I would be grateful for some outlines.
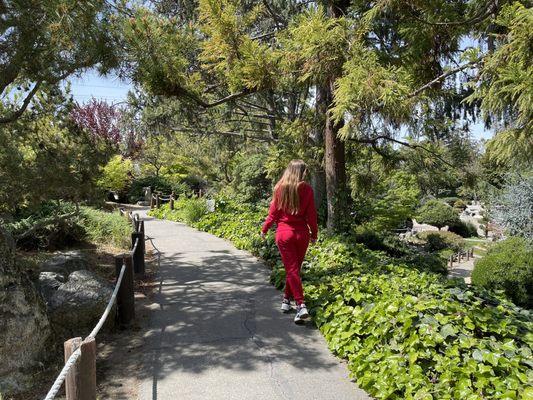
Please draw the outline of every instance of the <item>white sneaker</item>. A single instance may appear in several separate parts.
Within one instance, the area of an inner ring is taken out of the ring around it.
[[[297,307],[297,312],[294,321],[297,324],[302,324],[309,318],[309,314],[305,304],[301,304],[301,305]]]
[[[281,310],[283,313],[287,313],[291,311],[291,307],[290,300],[284,298],[281,305]]]

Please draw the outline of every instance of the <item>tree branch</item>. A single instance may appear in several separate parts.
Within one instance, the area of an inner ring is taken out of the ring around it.
[[[428,89],[437,83],[454,74],[470,67],[478,63],[483,60],[486,55],[483,55],[476,59],[460,66],[452,69],[440,75],[431,81],[425,84],[414,91],[408,95],[407,95],[406,99],[408,99],[416,96],[425,90]]]
[[[437,153],[419,144],[414,144],[399,140],[393,138],[386,135],[380,135],[373,138],[353,138],[353,140],[359,143],[364,143],[369,144],[375,149],[379,140],[384,140],[399,144],[403,146],[408,147],[414,149],[419,149],[423,150],[432,155],[440,161],[450,167],[454,168],[454,166],[444,159]],[[380,152],[377,152],[381,155],[384,155]]]
[[[258,91],[255,89],[244,89],[240,92],[234,93],[213,102],[207,102],[202,99],[197,95],[189,90],[184,88],[180,86],[174,86],[167,94],[172,96],[181,97],[185,97],[193,101],[199,105],[204,108],[211,108],[235,99],[247,96]]]
[[[252,40],[258,40],[268,38],[273,36],[277,33],[274,31],[270,32],[269,32],[255,36],[251,37]]]
[[[273,142],[277,140],[270,137],[251,136],[241,133],[243,132],[225,131],[220,131],[216,130],[204,131],[200,132],[196,129],[190,128],[186,128],[172,127],[170,129],[176,132],[191,133],[197,134],[199,133],[209,135],[237,136],[243,139],[250,139],[267,142]]]
[[[27,108],[33,97],[38,90],[40,86],[42,83],[42,81],[38,81],[33,88],[28,94],[24,100],[22,105],[19,109],[8,116],[0,118],[0,124],[3,124],[12,122],[18,119],[24,112]]]
[[[265,7],[267,11],[278,26],[282,27],[287,26],[288,22],[282,17],[273,10],[268,1],[269,0],[263,0],[262,2]]]
[[[481,22],[493,14],[497,9],[497,2],[492,2],[494,3],[489,4],[476,15],[466,20],[460,21],[438,22],[432,22],[419,17],[412,12],[416,10],[410,9],[410,15],[415,19],[420,22],[424,23],[428,25],[439,26],[449,26],[466,25],[473,24]]]

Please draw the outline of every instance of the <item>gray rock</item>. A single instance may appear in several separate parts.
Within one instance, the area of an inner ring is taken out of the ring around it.
[[[29,381],[24,377],[24,371],[36,365],[43,354],[51,332],[44,304],[37,290],[26,273],[14,261],[14,243],[9,234],[0,227],[0,361],[0,393],[7,394],[25,388]]]
[[[52,297],[60,286],[66,281],[63,275],[55,272],[41,272],[39,276],[39,289],[42,296],[46,304],[49,304]]]
[[[49,314],[54,330],[57,330],[67,335],[79,335],[85,337],[98,321],[104,310],[113,291],[113,286],[92,272],[85,270],[81,270],[72,272],[65,283],[61,284],[57,290],[52,295],[48,304]],[[108,325],[112,325],[114,312],[113,311],[107,321]]]
[[[58,252],[50,259],[43,263],[40,267],[40,272],[53,272],[61,274],[66,278],[74,271],[83,270],[87,269],[89,262],[86,255],[81,250],[70,250],[72,251]]]

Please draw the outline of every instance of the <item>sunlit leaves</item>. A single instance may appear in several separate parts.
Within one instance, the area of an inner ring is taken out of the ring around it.
[[[288,30],[286,36],[282,37],[282,41],[286,55],[283,60],[284,68],[289,72],[299,73],[300,81],[324,82],[328,77],[339,72],[345,59],[348,46],[348,20],[344,18],[331,18],[327,16],[324,9],[320,7],[315,10],[311,10],[295,18]]]
[[[203,0],[199,2],[200,20],[200,28],[206,36],[202,44],[202,53],[200,58],[204,63],[204,67],[213,70],[220,78],[225,79],[231,91],[239,91],[244,89],[259,90],[275,87],[277,64],[277,57],[274,51],[267,45],[253,39],[251,33],[255,22],[261,10],[261,5],[256,6],[250,11],[244,13],[241,1],[233,0],[216,1],[212,0]]]
[[[145,9],[138,9],[135,16],[122,21],[124,39],[130,61],[136,65],[133,69],[133,78],[144,86],[150,92],[156,94],[179,92],[181,87],[192,92],[199,92],[202,88],[200,77],[191,64],[198,50],[198,43],[193,30],[186,27],[180,27],[171,19],[159,17]]]
[[[377,54],[363,47],[359,44],[353,44],[350,53],[350,57],[343,67],[344,75],[337,80],[336,85],[333,115],[339,121],[349,113],[349,124],[354,127],[358,127],[361,123],[377,115],[390,122],[398,124],[408,120],[412,112],[413,101],[407,98],[412,89],[412,78],[403,68],[391,66],[387,67],[382,65],[378,60]],[[342,131],[345,137],[350,136],[350,131],[346,129]]]

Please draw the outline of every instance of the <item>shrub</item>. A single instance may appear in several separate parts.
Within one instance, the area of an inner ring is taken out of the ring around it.
[[[51,201],[42,203],[35,209],[24,210],[17,215],[15,221],[7,225],[8,230],[15,236],[21,237],[16,244],[20,247],[29,250],[41,248],[42,249],[53,250],[63,248],[79,241],[85,236],[82,228],[79,224],[78,218],[74,214],[76,210],[75,205],[67,202],[53,202]]]
[[[130,223],[118,213],[111,213],[88,207],[80,207],[80,225],[84,231],[86,239],[92,242],[103,244],[111,244],[120,248],[128,249],[131,243],[131,236],[132,228]]]
[[[267,174],[265,166],[268,157],[264,154],[256,154],[240,159],[234,169],[234,179],[231,185],[232,188],[242,201],[247,202],[256,202],[265,198],[271,190],[271,186],[272,182],[267,178]]]
[[[441,228],[447,225],[449,226],[456,225],[459,220],[458,214],[456,212],[450,205],[438,200],[429,200],[418,209],[417,216],[418,222],[433,225]]]
[[[478,236],[477,232],[477,228],[470,222],[465,222],[461,220],[459,220],[456,224],[452,225],[449,226],[449,231],[457,234],[463,237],[467,238],[472,237],[476,237]]]
[[[367,247],[372,250],[376,250],[385,251],[386,247],[383,241],[383,238],[381,234],[377,232],[377,230],[366,224],[355,227],[354,241],[357,243],[363,244]]]
[[[176,196],[187,195],[191,192],[191,188],[184,182],[174,182],[163,176],[148,176],[143,178],[135,179],[132,183],[128,192],[128,198],[130,202],[134,203],[140,200],[144,200],[144,193],[143,188],[147,187],[151,187],[152,191],[160,191],[166,195],[171,193],[173,191]]]
[[[447,274],[447,270],[445,261],[436,255],[423,252],[414,246],[411,246],[397,236],[393,234],[378,232],[372,228],[372,224],[364,224],[356,227],[353,237],[354,243],[364,244],[369,250],[382,251],[388,255],[395,258],[397,262],[401,262],[413,267],[422,271],[428,271],[441,274]]]
[[[20,216],[16,222],[9,224],[8,228],[16,237],[26,232],[32,232],[18,241],[18,246],[25,249],[40,249],[54,250],[66,247],[85,240],[102,244],[109,243],[122,248],[128,248],[130,242],[131,226],[127,220],[118,214],[83,206],[79,208],[79,214],[75,215],[76,209],[74,204],[66,202],[45,202],[37,210],[27,210],[25,215]],[[68,218],[57,219],[68,214]]]
[[[422,240],[426,241],[426,245],[429,251],[436,252],[445,249],[451,249],[455,251],[458,251],[464,248],[465,244],[464,239],[460,236],[452,232],[444,231],[428,231],[424,232],[420,232],[416,236]]]
[[[160,176],[148,176],[146,177],[140,178],[133,180],[129,189],[128,194],[128,198],[130,202],[134,203],[140,200],[144,200],[144,193],[143,188],[147,187],[151,187],[152,191],[160,191],[166,194],[170,193],[172,190],[172,186],[170,182],[165,178]]]
[[[496,221],[506,228],[511,235],[523,237],[533,242],[533,173],[530,172],[529,176],[521,177],[519,176],[510,178],[503,188],[501,193],[492,200],[493,215]]]
[[[476,261],[472,277],[472,284],[480,286],[489,289],[500,289],[504,290],[507,296],[517,304],[529,308],[533,308],[533,247],[525,239],[517,237],[513,237],[496,244],[490,248],[486,256]]]
[[[372,224],[380,231],[390,230],[404,226],[406,221],[411,219],[415,212],[416,207],[419,202],[420,192],[417,182],[416,177],[403,171],[398,171],[383,182],[382,187],[383,193],[372,201]]]
[[[453,204],[453,208],[457,210],[462,211],[466,209],[467,205],[467,204],[464,200],[460,199],[457,199]]]
[[[389,258],[385,253],[372,251],[360,244],[355,244],[350,236],[322,236],[316,245],[310,248],[302,269],[306,300],[316,323],[335,354],[348,360],[349,369],[360,387],[376,398],[387,399],[457,399],[518,398],[526,393],[531,366],[532,328],[531,314],[479,288],[454,287],[453,283],[435,274],[421,272]],[[250,251],[266,260],[273,268],[271,281],[279,288],[283,286],[284,272],[271,234],[263,242],[259,238],[259,227],[266,214],[266,209],[241,206],[235,207],[230,203],[204,216],[193,225],[198,228],[232,241],[237,247]]]
[[[201,217],[207,213],[206,204],[206,200],[202,198],[194,198],[188,200],[185,204],[182,209],[182,214],[185,222],[190,223],[190,224],[195,223],[200,220]]]
[[[174,221],[178,221],[193,224],[200,220],[207,212],[206,202],[205,198],[187,198],[183,196],[176,200],[174,205],[175,209],[174,210],[170,210],[169,204],[165,204],[158,209],[151,210],[149,214],[159,218],[165,218]]]
[[[120,155],[115,155],[102,169],[102,175],[98,181],[98,186],[105,189],[117,192],[121,192],[129,185],[132,176],[133,166],[131,160],[122,158]]]

